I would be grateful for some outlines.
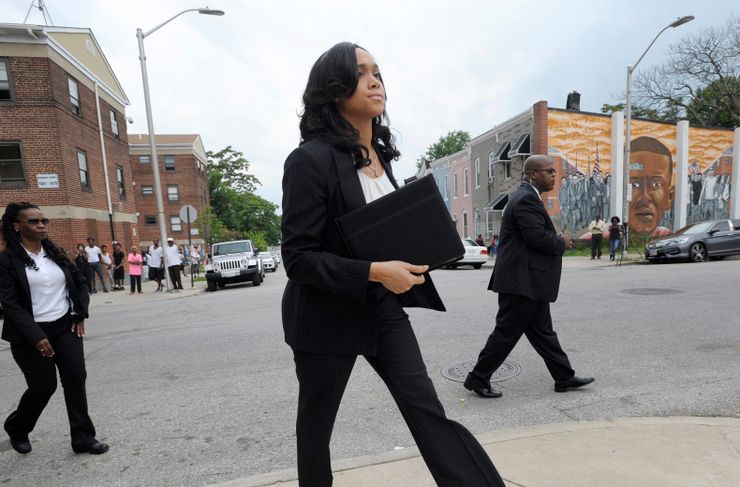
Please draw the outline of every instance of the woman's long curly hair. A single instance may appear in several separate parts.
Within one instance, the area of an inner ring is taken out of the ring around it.
[[[18,258],[22,260],[27,268],[36,269],[36,264],[23,247],[21,243],[20,233],[15,231],[13,227],[13,223],[18,223],[21,212],[28,209],[39,209],[39,207],[29,202],[12,202],[8,204],[2,217],[2,237],[6,244],[6,248]],[[41,241],[45,254],[61,268],[70,268],[72,262],[67,256],[64,250],[55,244],[48,236]]]
[[[304,108],[300,122],[301,144],[320,137],[339,149],[351,153],[357,169],[370,164],[369,149],[360,144],[358,131],[339,114],[337,100],[349,99],[355,92],[359,78],[357,61],[355,49],[363,47],[347,42],[343,42],[335,45],[320,56],[311,69],[303,97]],[[385,161],[389,162],[401,156],[395,145],[395,138],[389,128],[389,120],[385,111],[379,116],[372,120],[372,142]]]

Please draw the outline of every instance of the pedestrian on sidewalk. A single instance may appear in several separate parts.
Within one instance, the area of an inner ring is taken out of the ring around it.
[[[124,285],[125,273],[124,260],[126,256],[122,250],[120,242],[113,242],[113,267],[114,289],[119,290],[124,290]]]
[[[444,309],[427,273],[428,266],[396,261],[373,262],[352,258],[335,223],[336,218],[397,189],[390,162],[399,157],[385,114],[385,91],[377,64],[367,51],[351,43],[339,43],[321,56],[312,67],[303,97],[304,109],[300,122],[301,144],[286,159],[283,178],[282,250],[288,281],[284,292],[282,314],[286,342],[292,348],[299,387],[296,430],[299,486],[324,487],[332,486],[330,439],[339,405],[357,356],[362,354],[386,384],[402,414],[437,485],[447,487],[504,487],[504,483],[484,450],[466,428],[448,419],[426,370],[414,333],[398,295],[414,289],[406,298],[407,305]]]
[[[201,255],[197,244],[193,244],[190,249],[191,274],[194,278],[199,278],[199,273],[200,267]]]
[[[621,242],[621,229],[620,218],[617,216],[613,216],[611,219],[611,224],[609,228],[609,238],[610,260],[613,261],[615,260],[616,253],[620,246]]]
[[[591,233],[591,260],[597,259],[601,259],[603,234],[606,230],[606,225],[599,214],[589,224],[589,229]]]
[[[129,265],[130,289],[130,294],[134,294],[136,290],[140,295],[142,292],[141,283],[141,279],[143,264],[143,259],[136,246],[132,246],[130,250],[131,250],[127,257],[127,261]]]
[[[111,256],[108,252],[108,249],[106,245],[101,245],[100,248],[101,252],[100,257],[104,273],[106,277],[107,282],[110,289],[114,289],[113,276],[112,264],[112,260]]]
[[[479,355],[477,363],[464,382],[464,387],[485,398],[499,398],[503,394],[490,386],[491,376],[501,365],[513,349],[523,334],[542,358],[555,382],[555,391],[562,392],[591,383],[595,379],[577,377],[553,330],[549,304],[556,300],[559,288],[563,254],[566,248],[572,248],[572,239],[566,234],[559,236],[541,199],[541,193],[551,191],[555,185],[556,171],[552,158],[542,155],[534,155],[526,159],[523,170],[523,180],[518,189],[511,195],[502,216],[498,254],[488,289],[498,293],[499,304],[495,328]]]
[[[83,340],[90,299],[85,278],[63,250],[50,239],[47,232],[49,221],[37,206],[27,202],[8,204],[2,217],[2,236],[6,249],[0,253],[0,299],[5,313],[1,337],[10,343],[10,352],[23,373],[28,388],[4,423],[4,428],[10,438],[10,446],[19,453],[27,454],[33,451],[29,436],[57,387],[57,372],[62,384],[70,430],[71,447],[75,453],[103,454],[109,449],[108,445],[97,440],[94,425],[89,415],[85,385],[86,373]],[[8,387],[4,384],[4,395]]]
[[[167,246],[164,250],[166,254],[169,278],[175,291],[183,289],[180,275],[182,264],[179,247],[175,244],[173,238],[169,237],[167,240]]]
[[[476,245],[483,247],[485,247],[485,243],[481,234],[479,234],[475,240]]]
[[[85,279],[87,284],[89,282],[89,275],[91,271],[88,261],[88,256],[85,250],[85,244],[79,242],[76,247],[75,262],[76,267],[80,273]],[[87,288],[88,292],[89,294],[89,288]]]
[[[100,281],[104,293],[108,292],[105,282],[103,271],[100,258],[101,250],[95,243],[95,239],[92,237],[88,237],[87,240],[88,245],[85,249],[88,256],[88,261],[91,270],[88,275],[89,277],[89,284],[91,293],[96,293],[95,275],[97,275]]]
[[[164,274],[162,253],[163,251],[159,244],[159,239],[154,237],[152,245],[149,246],[148,253],[148,267],[149,265],[148,276],[149,280],[154,280],[157,284],[156,292],[160,292],[163,288],[162,281],[164,278]]]

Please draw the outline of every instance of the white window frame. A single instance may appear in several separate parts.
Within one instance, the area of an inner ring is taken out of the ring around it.
[[[170,216],[170,223],[171,231],[174,232],[181,232],[182,230],[182,221],[179,216]]]
[[[462,238],[469,238],[468,235],[468,216],[466,210],[462,210]]]
[[[79,86],[77,80],[68,75],[68,88],[71,106],[73,111],[76,115],[81,116],[81,107],[79,91]]]
[[[480,188],[480,158],[476,157],[474,161],[474,175],[475,189]]]
[[[177,185],[167,185],[167,200],[170,202],[176,202],[180,200],[179,195],[179,186]],[[172,191],[174,188],[174,192]]]
[[[151,196],[154,194],[153,191],[153,186],[151,185],[142,185],[141,187],[142,195],[145,196]]]
[[[116,174],[118,190],[120,198],[124,199],[126,198],[125,181],[125,174],[123,166],[117,165],[116,168]]]
[[[453,178],[453,196],[456,200],[459,196],[459,189],[458,191],[459,182],[458,173],[454,171]]]
[[[81,186],[87,189],[91,189],[89,167],[86,152],[81,150],[82,149],[77,149],[77,156],[79,173]]]
[[[119,130],[115,110],[111,108],[109,111],[111,126],[111,131],[115,137],[119,138]]]
[[[449,179],[447,174],[446,174],[444,175],[443,176],[443,183],[444,191],[443,196],[445,201],[449,200],[450,193],[449,188]]]
[[[464,196],[468,196],[469,194],[469,180],[468,167],[464,168],[463,186],[464,192]]]

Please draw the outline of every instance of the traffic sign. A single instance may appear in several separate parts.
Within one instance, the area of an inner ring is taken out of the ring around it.
[[[185,205],[179,210],[179,215],[182,221],[188,221],[188,208],[189,210],[189,220],[190,222],[194,221],[197,217],[197,211],[195,207],[191,205]]]

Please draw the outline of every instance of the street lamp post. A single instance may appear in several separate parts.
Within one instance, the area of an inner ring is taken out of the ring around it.
[[[136,33],[138,41],[139,55],[141,66],[144,94],[151,155],[151,162],[154,180],[154,191],[156,200],[160,233],[160,245],[162,249],[162,255],[164,267],[168,272],[168,264],[166,255],[167,235],[164,208],[155,138],[146,64],[146,58],[144,48],[144,38],[150,35],[174,19],[185,13],[192,12],[197,12],[201,14],[223,16],[225,11],[206,8],[200,8],[198,9],[187,9],[179,13],[145,33],[138,27]],[[171,279],[166,275],[166,282],[167,292],[172,292],[172,287]]]
[[[665,27],[658,33],[650,44],[634,64],[627,66],[627,81],[626,98],[625,117],[626,121],[624,154],[623,167],[623,198],[622,218],[624,230],[624,234],[623,257],[626,257],[628,244],[629,228],[629,203],[631,199],[629,176],[629,171],[631,151],[631,97],[632,75],[635,69],[662,33],[669,28],[674,28],[689,22],[695,18],[694,16],[685,16],[679,18]]]

